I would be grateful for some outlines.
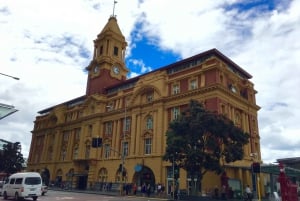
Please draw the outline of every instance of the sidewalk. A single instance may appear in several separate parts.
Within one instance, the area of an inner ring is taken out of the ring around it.
[[[149,197],[141,195],[143,194],[139,192],[135,195],[132,194],[126,195],[125,194],[121,195],[120,191],[114,191],[116,190],[108,191],[87,190],[73,189],[64,189],[56,187],[49,187],[48,190],[59,191],[74,192],[79,193],[96,194],[102,195],[117,196],[132,196],[149,198]],[[170,196],[166,195],[159,197],[158,195],[152,194],[151,194],[150,198],[160,198],[163,200],[172,200]]]
[[[58,191],[75,192],[79,193],[96,194],[102,195],[117,196],[121,196],[120,193],[120,191],[103,191],[89,190],[69,189],[65,189],[54,187],[49,187],[48,191],[49,190]],[[217,199],[209,197],[197,196],[193,196],[181,195],[180,200],[189,201],[242,201],[243,199],[220,199],[222,198]],[[123,196],[140,197],[145,197],[145,199],[158,198],[162,200],[171,201],[173,200],[171,196],[169,195],[167,195],[159,196],[155,194],[151,194],[151,196],[149,197],[141,195],[143,194],[139,192],[135,195],[131,194],[127,195],[123,195]],[[267,199],[261,199],[261,201],[270,201]],[[257,199],[252,199],[252,201],[257,201]]]

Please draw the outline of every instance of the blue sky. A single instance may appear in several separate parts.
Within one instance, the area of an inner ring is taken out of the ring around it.
[[[298,102],[300,96],[297,92],[297,88],[300,84],[300,67],[299,63],[300,53],[300,45],[297,41],[300,34],[300,0],[281,1],[277,0],[270,1],[264,0],[190,0],[186,1],[176,0],[118,0],[115,10],[120,28],[128,43],[126,55],[126,64],[130,71],[128,78],[136,76],[213,48],[216,48],[253,76],[252,81],[257,92],[256,99],[257,103],[261,108],[259,112],[259,133],[261,137],[261,149],[263,161],[267,163],[272,162],[279,158],[300,156],[300,123],[300,108]],[[0,121],[0,138],[12,141],[21,141],[24,155],[28,156],[33,124],[38,111],[85,94],[87,75],[84,69],[91,61],[93,50],[93,41],[107,22],[113,11],[113,0],[68,0],[64,1],[54,0],[39,1],[35,0],[20,1],[14,0],[1,0],[0,5],[0,24],[1,50],[0,72],[19,77],[19,81],[0,75],[0,103],[13,105],[20,111]]]

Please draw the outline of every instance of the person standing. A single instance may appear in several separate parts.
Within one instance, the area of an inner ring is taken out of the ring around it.
[[[136,195],[137,191],[137,185],[138,184],[134,183],[133,188],[133,194]]]
[[[151,187],[150,182],[147,186],[147,196],[150,197],[151,191]]]
[[[247,201],[252,201],[252,192],[249,185],[247,185],[245,189],[245,190]]]

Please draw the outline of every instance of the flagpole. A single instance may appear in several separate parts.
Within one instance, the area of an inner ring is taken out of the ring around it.
[[[113,8],[113,12],[112,16],[115,17],[115,13],[114,15],[115,11],[115,5],[117,2],[118,1],[114,0]]]

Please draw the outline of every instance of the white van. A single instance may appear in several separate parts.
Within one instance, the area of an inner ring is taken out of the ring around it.
[[[42,184],[42,179],[39,173],[35,172],[24,172],[22,173],[16,173],[10,176],[6,181],[3,187],[2,192],[3,198],[6,199],[9,197],[14,197],[16,201],[17,200],[21,200],[22,199],[31,197],[34,201],[37,200],[38,196],[41,196]]]

